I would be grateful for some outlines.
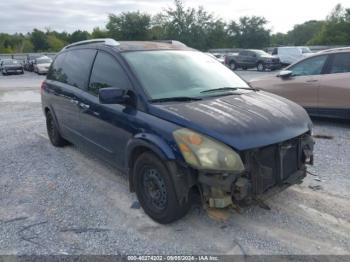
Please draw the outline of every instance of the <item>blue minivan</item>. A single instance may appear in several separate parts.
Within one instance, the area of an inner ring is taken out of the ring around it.
[[[48,134],[52,145],[59,147],[72,143],[88,150],[128,175],[131,192],[135,192],[143,209],[151,218],[160,223],[169,223],[183,217],[190,207],[194,196],[199,195],[205,205],[216,208],[237,207],[258,202],[270,194],[302,181],[306,174],[306,165],[313,163],[313,140],[311,136],[312,122],[303,108],[284,98],[252,88],[232,71],[211,57],[176,41],[142,42],[118,42],[112,39],[95,39],[75,43],[67,46],[56,56],[42,85],[42,105],[46,120]]]

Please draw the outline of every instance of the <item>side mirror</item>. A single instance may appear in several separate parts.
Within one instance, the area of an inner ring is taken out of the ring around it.
[[[282,70],[278,75],[278,77],[284,78],[288,78],[291,77],[293,72],[289,70]]]
[[[123,89],[119,88],[111,87],[107,87],[109,88],[103,88],[99,89],[98,95],[100,103],[103,104],[125,104],[129,101],[130,97],[128,94],[128,90]]]

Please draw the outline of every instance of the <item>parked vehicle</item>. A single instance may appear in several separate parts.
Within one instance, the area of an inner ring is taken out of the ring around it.
[[[46,56],[44,56],[42,57],[36,58],[33,63],[34,71],[35,72],[40,75],[41,74],[45,74],[47,73],[50,66],[52,62],[52,59]]]
[[[160,223],[169,223],[182,217],[187,212],[192,200],[193,192],[201,192],[203,202],[210,207],[222,208],[257,199],[301,181],[306,176],[306,164],[312,164],[313,141],[311,137],[312,124],[305,110],[295,103],[280,97],[250,88],[243,80],[225,66],[206,55],[177,42],[117,42],[111,39],[95,39],[68,45],[56,57],[42,86],[42,106],[46,119],[48,135],[53,146],[64,146],[68,141],[87,149],[127,174],[131,191],[135,191],[142,207],[151,218]]]
[[[251,81],[250,85],[257,88],[285,97],[303,106],[308,111],[311,116],[319,116],[337,118],[350,119],[350,49],[331,50],[318,53],[294,64],[281,71],[277,76]]]
[[[42,56],[42,55],[35,54],[33,55],[27,55],[26,61],[24,65],[24,69],[30,72],[33,72],[34,70],[34,65],[35,59],[36,59]]]
[[[18,60],[12,59],[3,59],[5,60],[1,60],[1,69],[2,75],[7,75],[13,73],[18,74],[18,73],[22,74],[24,73],[23,66]]]
[[[225,64],[228,65],[231,70],[235,70],[241,68],[245,70],[251,68],[257,68],[258,71],[265,71],[265,69],[275,70],[281,68],[280,59],[271,55],[261,50],[243,50],[236,54],[231,55],[227,55],[225,60]]]
[[[224,64],[225,62],[225,56],[227,55],[220,53],[213,53],[213,56],[216,57],[216,58],[220,63]]]
[[[308,47],[302,46],[291,46],[289,47],[278,47],[273,49],[272,55],[274,55],[278,56],[280,60],[283,65],[289,65],[294,63],[306,57],[311,56],[312,52]]]

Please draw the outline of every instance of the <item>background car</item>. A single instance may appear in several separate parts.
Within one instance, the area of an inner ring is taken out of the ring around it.
[[[38,74],[47,74],[49,68],[52,62],[52,59],[46,56],[44,56],[42,57],[36,58],[33,63],[34,72],[36,72]]]
[[[236,70],[237,68],[241,68],[245,70],[249,68],[257,68],[258,71],[263,71],[267,69],[273,70],[281,68],[281,64],[279,58],[271,55],[262,50],[242,50],[237,54],[227,55],[225,59],[225,64],[229,66],[231,70]]]
[[[312,54],[312,52],[308,47],[302,46],[293,46],[289,47],[278,47],[273,49],[272,54],[273,55],[278,56],[280,60],[283,65],[289,65],[294,63]]]
[[[294,64],[288,67],[275,76],[254,80],[250,82],[250,86],[274,93],[287,98],[296,102],[303,106],[312,116],[319,116],[350,119],[350,48],[347,49],[333,50],[318,53]]]
[[[1,61],[1,71],[3,75],[7,75],[11,73],[19,74],[23,74],[24,72],[23,66],[18,60],[12,59],[5,59]]]

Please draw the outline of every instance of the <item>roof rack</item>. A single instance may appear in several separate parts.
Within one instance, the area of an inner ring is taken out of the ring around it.
[[[350,51],[350,47],[342,47],[338,48],[334,48],[320,51],[320,53],[326,53],[340,51]]]
[[[179,41],[175,40],[153,40],[153,42],[167,43],[170,44],[177,46],[181,46],[186,47],[186,44],[183,43]]]
[[[76,46],[83,45],[91,44],[96,43],[104,43],[105,45],[112,46],[116,46],[120,45],[120,43],[113,39],[109,38],[100,38],[98,39],[93,39],[76,42],[68,45],[63,48],[63,50],[66,49]]]

